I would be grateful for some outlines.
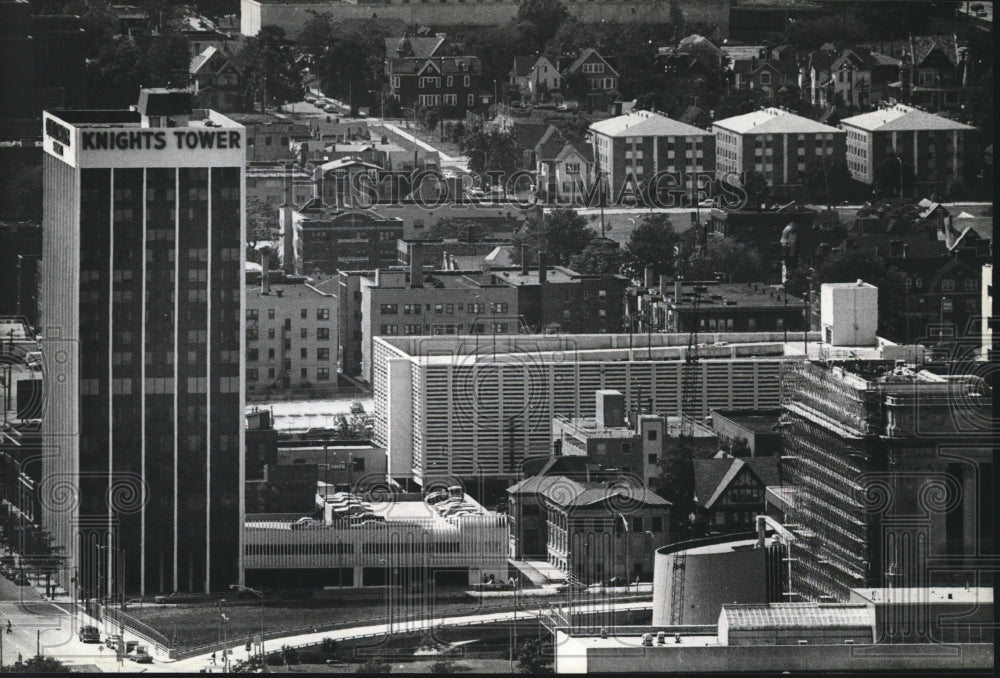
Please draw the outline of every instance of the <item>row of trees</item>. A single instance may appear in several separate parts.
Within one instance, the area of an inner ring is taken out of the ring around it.
[[[573,210],[556,210],[542,217],[531,220],[514,237],[515,248],[526,248],[530,261],[537,262],[537,252],[546,252],[548,263],[568,266],[582,273],[595,274],[623,274],[633,278],[639,277],[648,265],[656,275],[681,276],[687,279],[715,279],[724,272],[728,281],[747,282],[766,280],[769,275],[765,263],[755,248],[743,245],[730,238],[711,238],[703,240],[696,226],[679,234],[672,224],[669,215],[660,213],[649,214],[634,228],[625,249],[597,238],[597,233],[587,225],[587,219]]]

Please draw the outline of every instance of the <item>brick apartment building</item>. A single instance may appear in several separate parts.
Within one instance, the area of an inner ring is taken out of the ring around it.
[[[826,157],[843,158],[845,151],[845,132],[841,130],[789,112],[779,108],[772,107],[717,121],[712,126],[716,139],[715,149],[716,153],[715,170],[719,180],[729,175],[731,184],[733,175],[753,172],[764,174],[770,187],[800,187],[805,179],[805,171],[810,161]]]
[[[265,278],[262,274],[248,276],[246,299],[246,382],[248,395],[293,389],[307,389],[318,393],[326,386],[335,386],[337,370],[338,303],[337,296],[319,289],[301,277],[284,276],[275,272]]]
[[[691,173],[697,171],[714,172],[716,159],[716,137],[710,132],[650,111],[637,111],[594,123],[590,127],[592,138],[595,173],[605,172],[607,176],[607,187],[612,199],[619,195],[629,176],[642,186],[659,172]],[[665,190],[672,187],[664,183],[660,185]]]
[[[846,132],[846,157],[849,171],[855,180],[870,185],[879,182],[879,171],[895,173],[897,161],[901,178],[904,172],[915,177],[917,185],[939,190],[947,188],[948,183],[961,179],[974,127],[903,104],[896,104],[841,120],[841,125]],[[903,182],[904,186],[910,182],[907,177]]]

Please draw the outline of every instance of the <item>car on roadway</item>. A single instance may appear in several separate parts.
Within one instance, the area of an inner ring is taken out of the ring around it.
[[[78,631],[78,637],[81,643],[101,643],[101,637],[99,629],[94,626],[85,625],[80,627]]]
[[[706,199],[699,202],[698,206],[702,208],[712,208],[716,206],[716,199]]]
[[[303,517],[289,524],[290,529],[294,530],[305,529],[312,529],[322,525],[323,523],[312,518],[307,517]]]
[[[466,191],[468,196],[472,198],[478,198],[480,199],[485,198],[485,192],[480,188],[471,188]]]
[[[128,659],[136,663],[153,663],[153,658],[149,653],[146,646],[139,645],[133,650],[127,654]]]
[[[204,595],[191,593],[174,592],[170,594],[160,595],[155,596],[154,602],[160,604],[176,604],[197,602],[204,599]]]

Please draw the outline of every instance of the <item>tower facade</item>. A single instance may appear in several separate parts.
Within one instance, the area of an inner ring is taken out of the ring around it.
[[[214,111],[192,110],[187,92],[143,89],[137,108],[127,111],[61,111],[44,113],[44,229],[41,307],[46,405],[43,421],[46,445],[40,490],[43,524],[70,558],[63,585],[88,599],[130,592],[210,591],[225,588],[240,578],[243,470],[244,338],[244,128]]]

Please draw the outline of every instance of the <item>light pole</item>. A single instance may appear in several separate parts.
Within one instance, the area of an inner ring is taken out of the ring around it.
[[[624,533],[626,552],[626,559],[623,566],[624,572],[624,577],[626,584],[626,596],[628,593],[629,579],[628,581],[629,573],[628,569],[631,562],[630,553],[630,530],[627,519],[625,517],[622,513],[618,513],[618,518],[620,518],[624,528]]]
[[[232,584],[228,587],[232,590],[243,591],[248,591],[256,595],[260,598],[260,635],[259,652],[264,669],[266,670],[265,638],[264,605],[264,593],[256,589],[240,584]]]
[[[120,606],[120,611],[124,611],[125,605],[125,563],[126,553],[124,548],[115,546],[103,545],[98,545],[97,549],[108,552],[109,560],[112,552],[120,555],[120,567],[113,569],[120,570],[120,574],[116,571],[115,576],[118,581],[118,595]],[[112,587],[109,581],[108,593],[108,597],[113,598]]]
[[[901,199],[903,195],[903,163],[902,158],[899,154],[896,157],[899,167],[899,195]]]

